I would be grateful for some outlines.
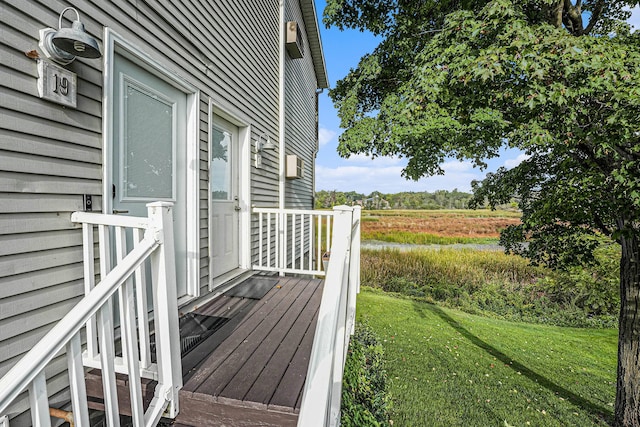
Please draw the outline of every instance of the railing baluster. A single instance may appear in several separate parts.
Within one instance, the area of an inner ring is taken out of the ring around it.
[[[281,215],[277,215],[275,218],[275,237],[274,235],[275,241],[275,268],[280,270],[281,266],[281,262],[280,257],[281,257],[280,248],[280,232],[282,224]]]
[[[291,217],[292,217],[291,236],[291,263],[293,269],[294,267],[295,270],[296,264],[296,214],[292,214]]]
[[[79,427],[89,427],[89,417],[87,403],[87,397],[84,373],[84,369],[82,361],[81,336],[77,332],[66,345],[69,379],[71,400],[75,425]]]
[[[331,229],[331,216],[327,215],[327,234],[326,232],[327,238],[327,251],[328,253],[331,248],[331,234],[332,236]]]
[[[114,342],[113,306],[111,297],[99,310],[97,318],[102,376],[105,410],[105,414],[108,426],[119,427],[119,415],[115,377],[114,361],[115,357]],[[99,229],[100,274],[103,281],[111,269],[111,257],[109,241],[110,239],[108,226],[100,224]]]
[[[300,239],[299,243],[300,249],[299,251],[300,255],[300,264],[299,262],[300,267],[298,268],[303,269],[304,267],[304,240],[305,232],[304,234],[305,229],[304,224],[305,217],[303,213],[300,216]]]
[[[111,269],[111,257],[109,239],[110,241],[108,226],[101,224],[98,226],[99,234],[99,250],[100,272],[100,280],[103,280]]]
[[[29,386],[29,400],[31,411],[32,425],[40,427],[51,427],[51,422],[49,412],[49,407],[45,373],[43,370],[36,376]]]
[[[116,261],[116,265],[121,262],[126,254],[126,230],[122,227],[116,226],[114,231],[115,237]],[[121,287],[118,291],[118,301],[119,323],[121,334],[121,340],[123,339],[123,324],[125,315],[124,308],[124,303],[123,288]],[[127,360],[128,356],[127,349],[121,341],[122,355],[123,360]],[[131,280],[130,277],[127,281]]]
[[[262,262],[263,262],[262,258],[263,254],[263,231],[264,233],[263,224],[263,215],[261,212],[258,217],[259,228],[258,229],[259,242],[258,247],[258,262],[260,266],[263,266]]]
[[[115,358],[113,324],[113,307],[112,300],[110,297],[107,302],[102,306],[98,313],[98,327],[103,390],[103,395],[105,408],[104,409],[107,425],[117,427],[120,425],[119,420],[119,413],[117,397],[114,362]]]
[[[283,232],[281,229],[281,233],[284,232],[281,247],[282,258],[280,268],[287,268],[288,264],[288,253],[286,245],[288,233],[288,214],[282,212],[281,216],[283,221]]]
[[[151,364],[150,335],[149,330],[149,320],[147,302],[148,297],[147,292],[147,283],[146,270],[147,262],[145,262],[135,271],[135,291],[137,307],[138,325],[138,331],[140,347],[140,362],[142,368],[149,368]],[[134,249],[143,238],[142,230],[134,227],[133,231]]]
[[[122,317],[121,323],[123,355],[126,354],[130,357],[125,358],[127,364],[129,379],[129,387],[131,402],[131,414],[135,426],[144,426],[144,413],[140,377],[140,365],[138,351],[138,339],[136,331],[135,306],[135,299],[132,279],[130,278],[125,281],[120,290],[120,300]]]
[[[84,280],[84,285],[85,295],[88,295],[95,286],[95,271],[94,248],[94,228],[92,224],[87,223],[83,223],[83,258]],[[89,358],[95,358],[98,354],[96,330],[96,320],[94,316],[86,323],[87,347],[87,354]]]
[[[321,270],[323,266],[322,261],[322,215],[318,215],[317,220],[317,265],[318,270]]]
[[[271,252],[271,213],[267,213],[267,226],[266,230],[267,246],[266,250],[267,252],[267,259],[266,266],[268,267],[272,267]],[[277,254],[276,256],[276,267],[277,265]],[[277,241],[276,244],[277,246]]]
[[[313,270],[313,258],[314,250],[313,227],[313,215],[309,213],[308,217],[309,225],[309,249],[308,254],[309,252],[308,266],[309,270]]]

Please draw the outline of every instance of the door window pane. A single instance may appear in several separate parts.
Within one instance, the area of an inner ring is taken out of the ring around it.
[[[232,195],[231,166],[230,152],[231,142],[231,134],[214,128],[212,134],[211,161],[211,178],[212,200],[230,200]]]
[[[123,116],[124,146],[122,164],[123,170],[121,175],[124,198],[147,199],[174,199],[173,189],[174,185],[174,119],[173,104],[127,82]]]

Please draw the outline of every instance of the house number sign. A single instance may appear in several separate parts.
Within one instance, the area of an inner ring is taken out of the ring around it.
[[[70,71],[45,60],[38,61],[39,76],[38,81],[38,89],[39,97],[72,108],[77,108],[77,75]]]

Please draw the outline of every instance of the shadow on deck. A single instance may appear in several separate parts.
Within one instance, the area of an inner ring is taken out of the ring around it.
[[[322,293],[323,280],[304,278],[254,276],[231,290],[181,318],[182,364],[184,385],[180,393],[180,413],[174,421],[175,426],[296,426],[311,351]],[[100,376],[87,375],[87,388],[90,395],[101,396]],[[128,387],[123,380],[120,384],[121,412],[126,414],[128,407]]]

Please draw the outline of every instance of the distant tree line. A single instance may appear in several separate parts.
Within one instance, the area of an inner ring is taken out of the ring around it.
[[[330,208],[337,205],[360,205],[367,209],[468,209],[468,202],[472,199],[472,194],[459,191],[455,189],[451,191],[443,190],[438,190],[434,192],[403,192],[390,194],[386,194],[376,191],[367,195],[353,191],[350,192],[330,191],[323,190],[315,193],[315,209]]]

